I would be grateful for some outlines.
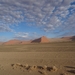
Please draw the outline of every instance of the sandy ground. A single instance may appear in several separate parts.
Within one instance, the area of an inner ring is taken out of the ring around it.
[[[0,75],[75,75],[75,52],[40,52],[42,53],[38,52],[0,52]],[[55,67],[55,69],[52,68]]]

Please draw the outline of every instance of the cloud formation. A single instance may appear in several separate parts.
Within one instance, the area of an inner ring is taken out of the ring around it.
[[[15,37],[13,38],[17,39],[24,40],[28,38],[29,37],[29,33],[23,32],[17,32],[19,33],[15,33]]]
[[[0,30],[1,32],[2,30],[9,31],[10,29],[10,25],[15,24],[17,24],[23,22],[27,22],[31,24],[31,25],[35,24],[35,25],[39,26],[47,32],[50,31],[54,30],[59,27],[61,27],[61,29],[68,30],[70,29],[71,31],[73,27],[74,29],[75,27],[75,16],[74,18],[75,14],[75,5],[72,3],[75,2],[75,0],[0,0]],[[2,23],[7,26],[4,27],[4,25],[3,27],[1,23]]]
[[[4,24],[1,24],[0,27],[0,32],[10,32],[14,31],[10,28],[8,28],[10,27]]]
[[[42,35],[35,33],[37,32],[30,33],[32,32],[16,32],[14,36],[16,36],[12,38],[16,39],[23,40],[31,40],[41,37]]]

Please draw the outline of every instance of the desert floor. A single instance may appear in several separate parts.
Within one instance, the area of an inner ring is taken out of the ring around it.
[[[0,46],[0,75],[75,75],[75,42],[70,42],[72,43],[67,42],[69,43],[58,43],[42,44],[36,44],[26,45],[22,45],[6,46]]]

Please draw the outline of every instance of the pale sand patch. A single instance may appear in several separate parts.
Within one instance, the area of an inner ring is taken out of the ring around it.
[[[43,43],[45,44],[39,43],[35,44],[23,45],[15,45],[7,46],[1,45],[0,48],[0,75],[75,75],[75,42],[59,42],[61,43],[57,42],[59,43],[55,42],[57,43],[53,42],[55,43],[45,43],[47,44]]]
[[[38,52],[0,52],[0,75],[75,75],[75,53],[73,52],[40,52],[42,53]],[[23,68],[24,67],[28,67],[31,66],[30,70],[32,71],[30,71]],[[54,70],[52,71],[47,71],[47,67],[49,69],[48,67],[50,67]],[[14,67],[14,70],[12,66],[14,64],[15,64],[16,64]],[[41,69],[39,69],[37,70],[38,65]],[[17,67],[15,66],[17,65]]]

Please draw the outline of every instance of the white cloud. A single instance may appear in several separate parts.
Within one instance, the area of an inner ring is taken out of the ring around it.
[[[30,33],[22,32],[17,32],[19,33],[15,33],[15,37],[13,38],[20,39],[24,39],[28,38],[29,34]]]
[[[66,25],[64,26],[67,26],[66,30],[67,28],[71,29],[75,28],[75,13],[72,14],[74,15],[69,16],[69,17],[65,23]]]
[[[14,23],[15,25],[15,23],[17,24],[23,22],[36,22],[34,23],[38,26],[39,26],[43,27],[41,28],[48,31],[53,30],[60,26],[60,24],[62,28],[63,24],[64,24],[67,29],[67,24],[69,28],[74,27],[75,27],[74,25],[75,23],[75,18],[73,17],[74,16],[75,16],[75,13],[73,15],[71,14],[72,17],[66,17],[70,14],[69,8],[70,9],[72,6],[73,8],[74,9],[75,9],[74,5],[71,5],[72,2],[75,1],[75,0],[0,0],[0,21],[6,25],[5,27],[3,25],[3,28],[1,22],[0,25],[0,31],[4,30],[8,31],[12,29],[9,28],[11,27],[6,24],[8,24],[12,25]],[[73,10],[71,12],[75,12],[75,11]],[[65,19],[67,18],[68,20]],[[73,22],[72,20],[73,18]],[[6,29],[4,28],[6,27]],[[23,37],[25,37],[24,35]]]
[[[29,32],[15,32],[15,34],[13,38],[15,39],[24,40],[32,40],[40,37],[43,36],[35,32],[31,33],[32,32],[27,33]]]
[[[0,32],[4,32],[2,31],[6,32],[10,32],[14,31],[10,28],[8,27],[10,26],[2,25],[4,24],[0,25]]]

